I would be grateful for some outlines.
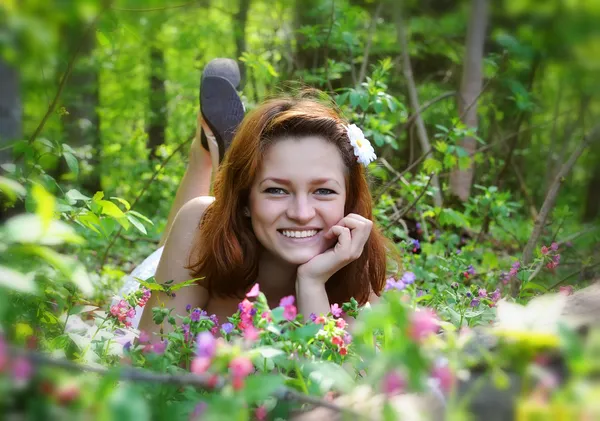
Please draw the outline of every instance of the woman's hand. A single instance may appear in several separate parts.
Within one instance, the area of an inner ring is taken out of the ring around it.
[[[337,224],[333,226],[325,235],[325,239],[332,239],[338,237],[335,246],[316,256],[304,264],[299,266],[297,274],[297,282],[302,283],[306,282],[324,285],[331,276],[346,265],[359,258],[362,252],[372,230],[373,222],[359,215],[351,213],[346,216]]]

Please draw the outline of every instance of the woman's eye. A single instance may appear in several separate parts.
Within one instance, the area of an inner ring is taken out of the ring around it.
[[[335,191],[334,191],[330,189],[325,188],[321,188],[317,190],[316,191],[315,193],[319,195],[330,195],[335,194]]]
[[[266,190],[265,188],[265,193],[271,194],[278,195],[286,194],[286,191],[284,189],[278,188],[267,188]]]

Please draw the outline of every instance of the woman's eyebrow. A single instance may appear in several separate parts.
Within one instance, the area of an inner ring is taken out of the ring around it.
[[[332,178],[318,178],[316,179],[310,180],[310,184],[313,185],[317,185],[324,184],[328,182],[332,182],[337,184],[341,187],[340,183],[336,180]],[[259,183],[261,184],[265,182],[270,181],[274,182],[278,184],[286,185],[290,185],[291,181],[287,179],[278,178],[274,177],[268,177],[264,179]]]

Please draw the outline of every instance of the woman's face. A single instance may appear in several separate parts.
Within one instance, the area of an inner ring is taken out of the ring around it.
[[[262,165],[251,187],[249,205],[252,227],[257,238],[267,252],[291,264],[301,265],[335,245],[335,240],[324,240],[324,234],[343,218],[346,199],[345,176],[346,171],[341,155],[336,146],[315,135],[296,139],[282,139],[270,146],[264,155]]]

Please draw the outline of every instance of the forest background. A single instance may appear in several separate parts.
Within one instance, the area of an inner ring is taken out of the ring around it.
[[[309,86],[329,93],[351,121],[361,126],[380,158],[369,167],[377,220],[405,256],[405,269],[415,273],[417,281],[409,290],[416,301],[434,307],[440,316],[458,326],[483,324],[494,318],[493,300],[482,310],[469,294],[485,289],[526,302],[531,296],[569,285],[582,286],[597,277],[600,254],[598,224],[600,213],[600,82],[600,3],[593,0],[352,1],[348,0],[131,1],[4,1],[0,7],[0,147],[3,236],[0,285],[17,294],[38,292],[60,280],[52,294],[53,309],[34,308],[40,298],[20,298],[33,309],[19,315],[7,295],[0,298],[4,327],[25,323],[43,331],[51,316],[71,309],[80,298],[69,285],[73,283],[88,295],[84,303],[102,306],[122,286],[122,278],[156,248],[185,165],[195,129],[200,75],[204,65],[217,56],[236,58],[242,73],[241,94],[248,110],[269,96]],[[515,262],[529,271],[514,276]],[[57,222],[58,231],[49,233],[43,228]],[[35,219],[17,219],[26,213]],[[19,332],[7,333],[18,341]],[[25,275],[34,265],[35,275]]]

